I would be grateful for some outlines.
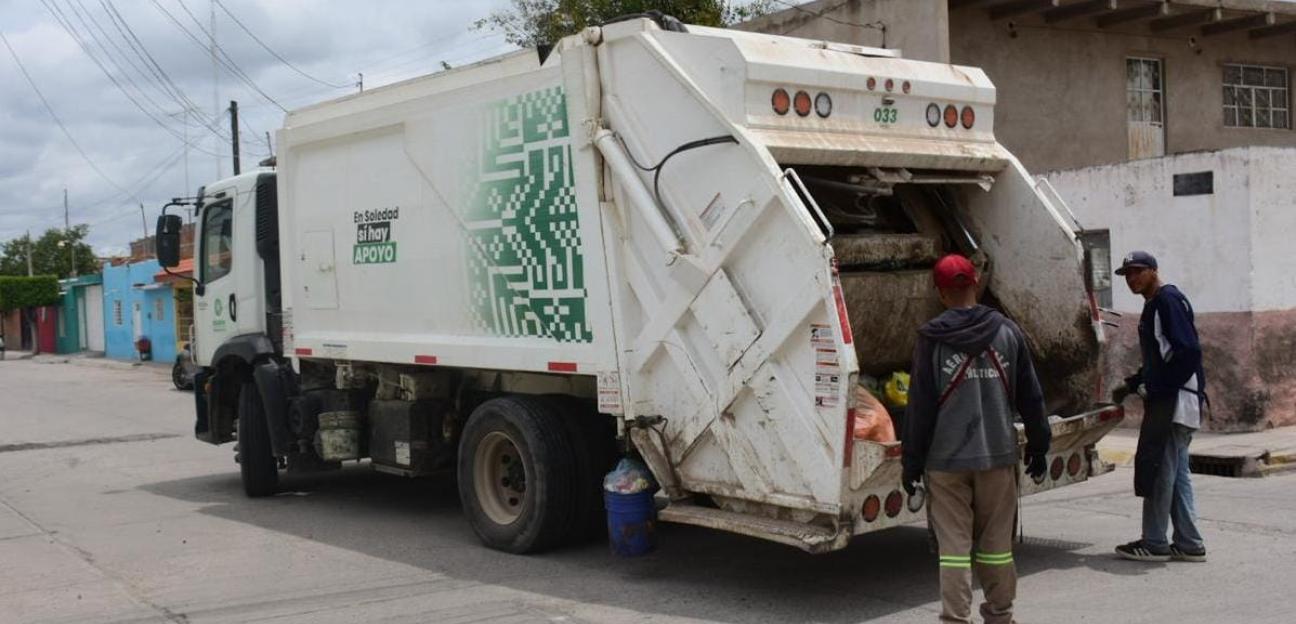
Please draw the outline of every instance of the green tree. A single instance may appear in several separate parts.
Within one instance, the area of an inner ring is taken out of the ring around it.
[[[29,334],[33,352],[39,353],[39,345],[35,321],[35,308],[50,305],[55,305],[60,301],[59,286],[56,277],[49,275],[29,277],[0,276],[0,312],[8,312],[14,310],[23,310],[26,321],[24,328]],[[17,348],[18,344],[16,341],[11,347]]]
[[[473,25],[475,29],[486,29],[502,32],[507,42],[527,48],[553,44],[563,37],[620,16],[656,10],[676,18],[687,24],[710,26],[729,26],[770,12],[775,0],[754,0],[747,2],[732,0],[511,0],[511,7],[493,12]]]
[[[37,275],[54,275],[60,279],[70,277],[73,269],[72,259],[75,255],[77,275],[97,274],[99,269],[93,250],[85,241],[90,226],[82,224],[73,227],[70,231],[59,228],[50,229],[33,241],[26,235],[14,239],[6,243],[0,243],[0,275],[24,276],[28,274],[28,248],[30,244],[33,273]]]

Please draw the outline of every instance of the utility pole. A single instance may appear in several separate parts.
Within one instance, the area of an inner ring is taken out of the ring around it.
[[[233,170],[233,175],[240,175],[240,168],[239,137],[238,116],[238,104],[236,100],[231,100],[229,110],[230,114],[231,142]]]
[[[27,268],[29,277],[34,276],[33,263],[32,259],[31,236],[30,231],[28,228],[26,235]]]
[[[147,220],[145,214],[145,209],[142,201],[139,205],[141,212],[141,216],[143,235],[146,243],[149,236],[147,224]],[[156,241],[154,241],[154,255],[156,255]]]
[[[363,93],[364,88],[363,72],[358,73],[358,80],[357,85],[360,93]]]
[[[63,195],[65,212],[65,240],[69,247],[71,263],[71,271],[70,276],[74,278],[78,276],[75,251],[75,242],[71,237],[72,232],[70,228],[70,216],[67,190],[65,187]]]

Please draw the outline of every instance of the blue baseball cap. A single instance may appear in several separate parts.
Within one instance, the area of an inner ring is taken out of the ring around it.
[[[1158,269],[1157,261],[1154,256],[1145,251],[1133,251],[1126,255],[1123,259],[1121,266],[1115,270],[1115,274],[1119,276],[1123,276],[1132,268],[1143,268]]]

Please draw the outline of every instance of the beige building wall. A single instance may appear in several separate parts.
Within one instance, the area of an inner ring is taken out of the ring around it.
[[[1228,62],[1288,67],[1290,79],[1296,76],[1296,37],[1284,36],[1252,41],[1246,31],[1204,38],[1192,27],[1158,34],[1108,32],[1097,29],[1091,20],[1079,19],[1048,27],[1037,14],[992,22],[984,9],[958,9],[951,13],[951,62],[983,68],[999,90],[995,124],[997,137],[1033,172],[1129,161],[1126,95],[1126,57],[1158,58],[1164,62],[1166,97],[1166,154],[1259,145],[1296,146],[1296,131],[1224,127],[1223,117],[1222,65]]]
[[[735,26],[738,30],[743,30],[901,50],[905,58],[948,63],[950,58],[948,9],[945,0],[816,0]],[[885,34],[876,27],[879,23],[886,26]]]

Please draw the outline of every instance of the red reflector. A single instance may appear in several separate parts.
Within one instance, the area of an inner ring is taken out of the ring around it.
[[[779,88],[773,92],[771,101],[773,110],[779,115],[786,115],[790,108],[790,97],[786,90]]]
[[[870,90],[874,90],[876,87],[876,78],[870,77],[867,81],[867,88]]]
[[[838,275],[837,262],[835,258],[832,265],[833,283],[833,294],[835,305],[839,319],[844,344],[848,345],[853,344],[853,336],[847,311],[840,279]]]
[[[903,503],[903,498],[899,490],[895,490],[887,496],[885,503],[885,510],[887,517],[894,518],[900,513]]]
[[[421,364],[434,365],[438,363],[438,359],[437,356],[423,355],[416,355],[414,359],[416,364]]]
[[[876,520],[881,510],[881,501],[877,495],[869,495],[862,506],[863,518],[866,522],[872,522]]]
[[[903,450],[902,446],[898,444],[893,446],[888,447],[885,452],[885,457],[890,458],[897,458],[902,456]]]
[[[1114,406],[1099,413],[1099,420],[1103,422],[1123,418],[1124,414],[1123,406]]]
[[[809,115],[812,108],[812,101],[810,95],[804,91],[798,91],[795,96],[794,101],[794,109],[798,115],[804,117]]]
[[[975,112],[970,106],[966,106],[962,109],[961,116],[961,122],[964,128],[971,129],[975,123]]]
[[[959,123],[959,113],[955,106],[951,105],[947,105],[944,110],[944,122],[947,127],[953,128]]]
[[[548,362],[548,370],[552,372],[577,372],[577,364],[573,362]]]
[[[1070,476],[1075,477],[1079,473],[1081,466],[1081,458],[1079,453],[1073,453],[1067,463],[1067,471]]]
[[[856,408],[849,408],[847,412],[845,438],[844,448],[843,467],[848,468],[853,464],[853,457],[854,433],[856,417]]]
[[[1064,467],[1063,461],[1061,457],[1055,457],[1050,468],[1050,475],[1053,480],[1058,480],[1062,475]]]
[[[313,352],[311,348],[296,348],[294,353],[298,356],[311,356]]]

